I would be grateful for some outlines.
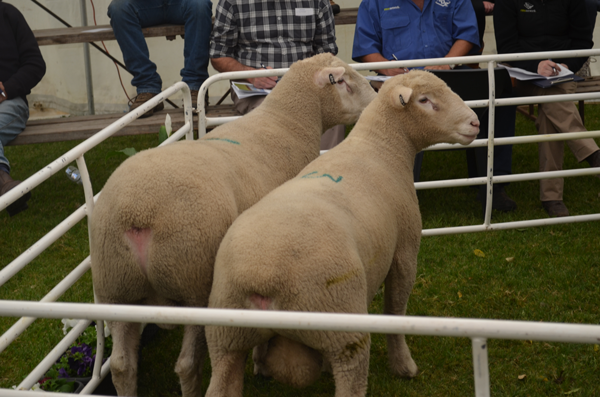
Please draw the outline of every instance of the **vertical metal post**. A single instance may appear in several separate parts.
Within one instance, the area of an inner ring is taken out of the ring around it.
[[[473,364],[474,371],[475,393],[475,397],[490,397],[489,365],[488,362],[488,350],[487,341],[485,338],[473,337],[472,340]]]
[[[199,91],[197,104],[198,124],[198,139],[202,138],[206,133],[206,129],[207,121],[206,119],[207,115],[205,109],[205,96],[208,91],[209,84],[208,86],[203,83]]]
[[[78,166],[83,187],[86,203],[86,211],[88,223],[88,240],[91,248],[91,218],[94,207],[94,199],[93,190],[89,174],[84,157],[84,155],[82,155],[76,159],[77,166]],[[101,375],[100,371],[102,366],[103,355],[105,343],[104,326],[103,320],[96,320],[97,340],[96,355],[94,369],[92,376],[100,382],[101,380]],[[94,300],[96,303],[96,297],[94,291]]]
[[[492,206],[493,188],[493,174],[494,152],[494,145],[495,129],[494,131],[495,119],[495,61],[490,61],[488,64],[489,99],[488,120],[488,147],[487,170],[486,202],[484,218],[484,224],[486,227],[490,225],[491,221]]]
[[[194,136],[193,119],[194,105],[191,100],[191,92],[189,88],[186,83],[186,86],[182,88],[182,91],[184,99],[184,106],[185,122],[190,122],[190,130],[186,134],[186,140],[193,140]],[[199,120],[205,117],[203,114],[205,108],[204,105],[204,96],[203,91],[201,86],[198,97],[196,105],[198,109],[198,116]],[[202,113],[200,113],[200,109],[202,109]],[[201,137],[199,131],[199,138]]]
[[[91,116],[95,114],[95,110],[93,94],[93,87],[91,69],[90,52],[88,43],[84,43],[84,63],[86,80],[86,84],[88,104],[88,112]],[[82,26],[88,26],[87,21],[87,17],[86,0],[80,0],[81,17],[82,21]]]
[[[76,163],[79,169],[81,180],[84,190],[84,194],[86,202],[86,214],[88,217],[88,225],[92,214],[94,206],[94,198],[93,191],[89,174],[85,161],[83,153],[81,156],[76,159]]]

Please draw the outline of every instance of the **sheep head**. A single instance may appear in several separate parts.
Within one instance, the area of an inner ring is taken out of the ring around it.
[[[311,113],[316,115],[321,113],[324,130],[338,124],[351,124],[355,123],[366,106],[375,98],[376,94],[366,79],[340,59],[329,53],[322,53],[295,63],[291,66],[289,71],[278,84],[271,95],[283,92],[283,88],[294,83],[296,95],[310,95],[315,98],[311,105],[315,108]],[[292,98],[290,106],[298,107],[298,101]],[[277,100],[281,104],[287,99],[279,96]]]
[[[314,85],[325,95],[320,95],[322,100],[321,104],[325,109],[326,116],[337,121],[332,125],[339,124],[352,124],[356,122],[361,113],[377,95],[365,78],[340,59],[329,54],[322,54],[316,57],[322,58],[326,65],[314,73],[313,80]]]
[[[382,87],[379,94],[381,105],[374,104],[369,108],[384,106],[391,108],[387,115],[391,115],[388,122],[402,127],[418,145],[421,149],[437,143],[458,143],[466,145],[472,142],[477,136],[479,132],[479,122],[475,113],[441,79],[429,72],[415,70],[403,75],[397,76],[387,81]],[[377,114],[384,113],[376,110]]]

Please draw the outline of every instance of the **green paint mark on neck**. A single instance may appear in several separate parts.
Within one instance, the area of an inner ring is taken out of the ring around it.
[[[315,175],[318,174],[318,171],[314,171],[303,176],[300,178],[330,178],[333,182],[338,183],[344,178],[342,176],[338,176],[337,178],[332,177],[330,174],[327,174]]]
[[[236,141],[224,138],[208,138],[203,140],[208,141],[212,140],[217,141],[222,141],[230,143],[237,145],[240,145],[240,143]]]

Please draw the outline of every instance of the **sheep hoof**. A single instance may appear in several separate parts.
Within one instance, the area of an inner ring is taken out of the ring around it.
[[[404,363],[398,364],[393,366],[392,371],[398,376],[404,378],[414,378],[418,373],[418,367],[412,358],[411,358]]]

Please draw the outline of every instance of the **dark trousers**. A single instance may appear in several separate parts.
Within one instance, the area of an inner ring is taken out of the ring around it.
[[[495,138],[513,137],[515,134],[516,110],[516,106],[505,106],[501,107],[496,107],[496,114],[494,127],[495,131]],[[468,174],[470,178],[487,176],[487,147],[466,149],[467,155]],[[494,147],[494,155],[493,172],[494,176],[507,175],[512,174],[512,145],[503,145]],[[488,138],[488,125],[489,121],[487,109],[477,109],[478,117],[480,121],[480,132],[477,138],[482,139]]]

